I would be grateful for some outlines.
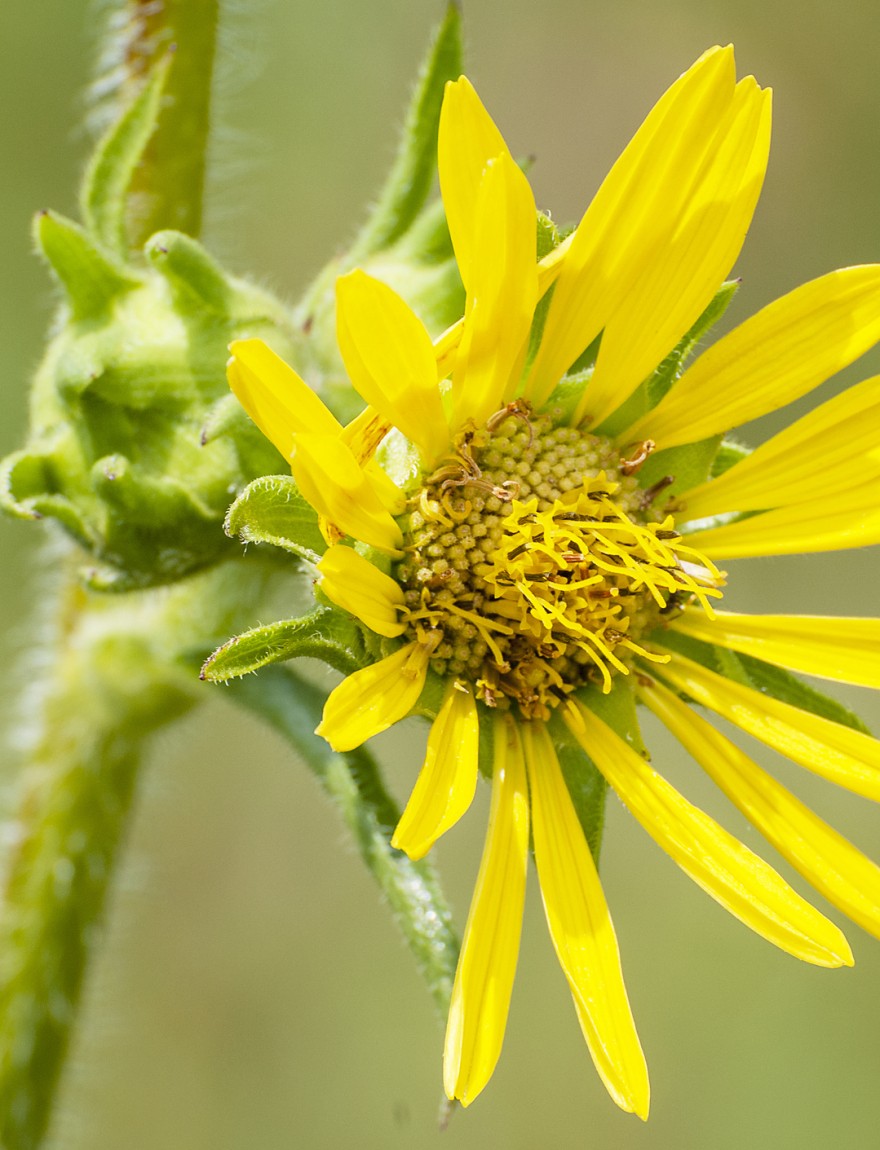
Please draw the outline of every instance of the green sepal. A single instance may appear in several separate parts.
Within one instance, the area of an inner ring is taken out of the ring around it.
[[[541,410],[550,415],[554,425],[570,425],[584,389],[593,375],[593,367],[589,366],[574,374],[567,375],[557,384],[547,402]]]
[[[647,381],[647,410],[652,410],[665,396],[681,374],[686,360],[691,356],[700,340],[720,321],[739,289],[740,280],[724,282],[705,310],[670,355],[659,366]]]
[[[262,476],[250,483],[229,508],[223,525],[227,535],[238,537],[245,543],[267,543],[284,549],[313,564],[317,563],[327,546],[318,526],[318,515],[302,494],[292,477],[284,475]]]
[[[350,259],[356,262],[389,247],[410,228],[426,201],[436,172],[437,140],[441,105],[446,81],[457,79],[462,70],[461,14],[457,3],[450,3],[423,65],[407,115],[396,159],[371,214],[352,247]]]
[[[167,53],[154,67],[144,87],[127,109],[113,124],[98,145],[88,164],[80,192],[81,211],[88,230],[106,247],[124,258],[129,252],[129,243],[126,231],[126,217],[128,206],[128,193],[139,163],[158,123],[163,93],[172,57]]]
[[[33,231],[35,242],[63,289],[74,320],[81,321],[103,316],[120,295],[138,286],[140,281],[120,264],[78,224],[50,211],[42,211],[35,216]]]
[[[637,420],[655,408],[681,375],[686,361],[693,352],[697,344],[722,317],[739,287],[738,281],[726,281],[721,287],[700,317],[669,354],[627,400],[601,424],[597,430],[601,434],[615,437]]]
[[[144,251],[147,259],[170,283],[179,308],[183,314],[207,310],[223,317],[231,311],[232,295],[229,278],[218,264],[197,241],[179,232],[166,230],[154,234],[147,242]]]
[[[319,608],[310,614],[299,618],[278,621],[249,630],[229,640],[211,654],[201,668],[200,679],[214,682],[223,682],[252,673],[269,664],[297,657],[317,658],[348,675],[365,664],[361,629],[348,615],[333,609]]]
[[[598,863],[604,827],[608,784],[593,762],[574,738],[567,726],[555,710],[549,722],[549,730],[572,801],[594,859]]]
[[[722,437],[718,435],[700,441],[670,448],[655,453],[649,457],[638,473],[639,486],[648,489],[665,477],[672,477],[673,481],[664,488],[660,497],[660,503],[703,482],[709,477]]]
[[[551,286],[539,300],[535,308],[529,335],[529,342],[521,377],[525,379],[539,348],[555,286]],[[537,215],[536,242],[536,256],[539,261],[557,247],[560,241],[559,230],[549,216],[538,210]]]
[[[737,463],[748,457],[751,453],[751,449],[736,442],[725,438],[720,445],[714,458],[710,472],[711,478],[717,478]]]
[[[608,786],[602,774],[568,729],[562,718],[555,712],[550,721],[550,730],[578,817],[594,857],[598,861],[604,824],[605,809]],[[593,712],[641,757],[650,758],[642,739],[636,709],[634,690],[629,683],[618,679],[609,693],[605,694],[597,687],[582,688],[575,693],[575,697]]]
[[[432,721],[436,718],[442,705],[448,681],[445,677],[438,675],[429,665],[424,686],[414,709],[413,713]]]
[[[736,682],[807,712],[863,733],[871,734],[869,728],[857,714],[838,701],[804,682],[789,671],[753,657],[670,630],[655,631],[657,643],[686,657]],[[657,667],[657,674],[662,678],[662,665]]]

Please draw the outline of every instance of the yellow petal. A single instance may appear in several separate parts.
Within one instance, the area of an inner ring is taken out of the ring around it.
[[[731,511],[760,510],[805,502],[866,483],[880,476],[880,379],[879,375],[854,386],[823,404],[766,442],[719,477],[681,494],[689,519],[698,519]]]
[[[693,442],[728,430],[792,402],[856,359],[880,339],[880,264],[841,269],[809,282],[761,310],[707,350],[654,409],[627,430],[626,439],[651,438],[662,448]]]
[[[828,825],[676,696],[657,682],[651,688],[640,690],[640,695],[728,797],[794,868],[835,906],[876,937],[880,937],[880,868]]]
[[[647,1119],[649,1104],[649,1087],[647,1070],[624,985],[616,936],[595,866],[544,723],[523,723],[523,739],[531,791],[535,858],[551,939],[571,990],[584,1036],[597,1070],[611,1096],[621,1108]]]
[[[402,514],[406,505],[405,496],[373,457],[377,449],[393,425],[370,406],[368,406],[344,427],[340,438],[350,449],[356,460],[368,476],[380,499],[393,516]]]
[[[473,253],[476,240],[476,211],[479,188],[485,168],[490,160],[503,154],[510,158],[504,139],[466,77],[462,77],[457,81],[447,82],[440,117],[438,143],[438,159],[439,179],[444,208],[462,281],[469,289],[475,262]]]
[[[304,496],[318,512],[347,534],[381,550],[394,553],[403,541],[401,532],[369,477],[358,464],[352,452],[338,436],[322,435],[294,436],[295,453],[292,463],[292,472]]]
[[[570,729],[623,802],[648,833],[693,880],[728,911],[767,940],[800,959],[825,968],[852,964],[851,950],[839,929],[796,893],[779,874],[703,812],[685,800],[664,778],[651,768],[642,757],[584,706],[572,703],[578,715],[570,723]]]
[[[434,342],[434,349],[437,361],[438,379],[444,380],[452,370],[464,329],[463,317],[451,325]],[[555,248],[540,260],[537,265],[538,279],[538,297],[540,298],[557,279],[575,234],[572,233]]]
[[[400,296],[387,285],[357,269],[338,279],[336,285],[338,344],[351,382],[360,395],[418,447],[429,466],[451,445],[436,376],[436,364],[432,341],[424,326]]]
[[[715,611],[711,622],[701,612],[688,610],[671,625],[671,629],[704,641],[717,644],[792,670],[832,680],[880,689],[880,620],[871,618],[780,615],[749,615]]]
[[[444,701],[429,734],[426,757],[408,803],[398,823],[391,841],[393,847],[402,850],[412,859],[422,858],[438,839],[462,817],[469,807],[475,794],[478,773],[479,727],[476,702],[470,689],[450,679],[445,694]]]
[[[352,614],[376,633],[393,638],[402,634],[406,627],[400,620],[398,609],[404,606],[403,590],[397,582],[349,547],[334,545],[327,549],[317,566],[321,576],[320,589],[333,603]]]
[[[709,708],[810,771],[867,798],[880,800],[880,742],[865,734],[785,703],[719,675],[676,653],[670,652],[670,661],[663,666],[662,677],[699,703]]]
[[[359,465],[363,466],[372,459],[377,449],[392,427],[392,422],[372,407],[368,405],[343,428],[340,438],[351,450]]]
[[[833,490],[806,502],[786,506],[721,526],[693,532],[686,536],[687,542],[715,560],[769,555],[802,554],[867,546],[880,542],[880,506],[875,485],[867,482],[843,492]]]
[[[389,656],[346,677],[330,694],[324,708],[322,721],[315,732],[325,738],[335,752],[350,751],[405,717],[415,705],[424,686],[429,655],[425,645],[414,642],[401,648]]]
[[[646,269],[648,259],[656,255],[686,212],[688,195],[733,98],[735,77],[732,49],[715,49],[702,56],[660,99],[611,170],[585,213],[562,263],[540,347],[527,382],[526,395],[540,407],[562,375],[604,327],[616,307],[629,295]]]
[[[488,163],[480,186],[475,217],[477,226],[473,246],[474,262],[469,282],[464,333],[453,372],[453,405],[451,425],[459,429],[469,418],[479,425],[500,408],[517,384],[526,350],[537,294],[536,245],[536,207],[527,179],[509,156],[502,154]]]
[[[644,264],[628,292],[606,322],[595,370],[573,419],[578,421],[587,413],[595,427],[611,414],[665,358],[708,306],[739,254],[762,187],[769,153],[771,110],[770,91],[762,91],[751,77],[738,84],[730,107],[716,127],[716,133],[703,168],[697,174],[679,220],[672,219],[667,234],[657,235],[655,251],[645,251]]]
[[[448,1097],[469,1105],[485,1087],[493,1072],[501,1051],[517,962],[525,893],[529,836],[529,800],[521,747],[514,725],[496,717],[492,797],[487,836],[454,981],[444,1049],[444,1085]]]
[[[294,434],[313,432],[324,434],[337,434],[341,429],[340,424],[315,393],[294,370],[261,340],[256,338],[235,341],[229,345],[231,356],[227,368],[228,381],[232,390],[252,420],[288,461],[291,457]]]

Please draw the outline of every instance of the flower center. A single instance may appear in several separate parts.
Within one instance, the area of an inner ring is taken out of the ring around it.
[[[407,553],[396,574],[405,592],[410,637],[432,644],[432,666],[441,676],[455,675],[474,684],[478,696],[489,706],[508,707],[514,703],[525,718],[543,718],[576,687],[598,681],[607,692],[615,674],[627,673],[634,654],[653,657],[638,641],[671,611],[695,597],[707,606],[709,597],[718,597],[722,576],[706,558],[682,544],[670,515],[662,519],[651,509],[651,493],[638,487],[632,462],[620,459],[619,449],[609,440],[567,426],[553,427],[546,415],[532,420],[524,409],[459,438],[456,457],[436,471],[415,494],[404,545]]]

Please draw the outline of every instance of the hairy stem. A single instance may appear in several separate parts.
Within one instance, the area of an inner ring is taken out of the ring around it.
[[[430,864],[425,860],[414,862],[390,846],[390,838],[400,814],[383,785],[376,762],[363,747],[340,755],[331,751],[323,739],[313,733],[319,721],[325,697],[315,686],[285,668],[273,667],[235,683],[234,699],[267,720],[303,759],[339,809],[366,864],[387,899],[393,915],[416,960],[441,1015],[447,1013],[459,948],[451,923],[451,917]]]
[[[158,662],[154,641],[145,628],[151,613],[116,604],[110,610],[69,589],[62,597],[63,611],[26,758],[17,813],[7,829],[9,842],[0,925],[0,1146],[24,1150],[39,1147],[51,1116],[52,1102],[67,1050],[89,959],[103,914],[109,884],[128,821],[146,736],[193,705],[194,690],[177,669]]]
[[[126,107],[156,62],[170,51],[173,56],[158,127],[132,185],[129,200],[130,243],[137,249],[155,231],[172,227],[196,238],[201,232],[209,143],[212,127],[212,95],[221,0],[118,0],[110,5],[107,20],[108,31],[99,62],[99,77],[93,87],[106,109]]]

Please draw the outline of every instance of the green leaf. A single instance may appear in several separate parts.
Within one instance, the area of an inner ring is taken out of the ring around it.
[[[318,658],[346,674],[358,669],[364,663],[362,633],[352,619],[337,610],[320,608],[303,617],[279,621],[252,629],[227,641],[206,660],[201,669],[200,679],[214,682],[224,682],[252,673],[268,664],[297,657]]]
[[[447,1012],[458,954],[458,943],[451,925],[451,916],[432,867],[426,859],[414,862],[390,846],[390,838],[400,814],[384,787],[376,762],[364,748],[342,754],[333,753],[314,730],[321,716],[325,696],[311,683],[282,668],[268,668],[257,678],[243,679],[233,687],[233,699],[266,719],[300,755],[339,810],[353,836],[364,861],[382,891],[427,984],[441,1016]]]
[[[389,247],[413,224],[428,196],[436,169],[437,139],[440,113],[445,83],[458,77],[462,70],[461,16],[457,3],[450,3],[424,64],[409,108],[397,157],[370,216],[354,244],[349,259],[354,262]]]
[[[87,227],[103,245],[124,258],[130,248],[126,232],[126,215],[129,191],[133,178],[158,121],[163,91],[166,84],[171,58],[167,54],[155,66],[141,92],[99,143],[87,167],[80,194],[81,210]]]
[[[224,526],[227,535],[239,537],[243,542],[266,543],[288,550],[310,563],[317,563],[327,546],[318,528],[318,515],[301,493],[292,476],[262,476],[249,484],[228,510]]]
[[[789,671],[758,659],[669,630],[655,632],[658,643],[734,681],[800,709],[858,731],[869,734],[870,730],[857,714],[838,701],[804,682]],[[658,667],[658,674],[662,675],[662,667]]]

